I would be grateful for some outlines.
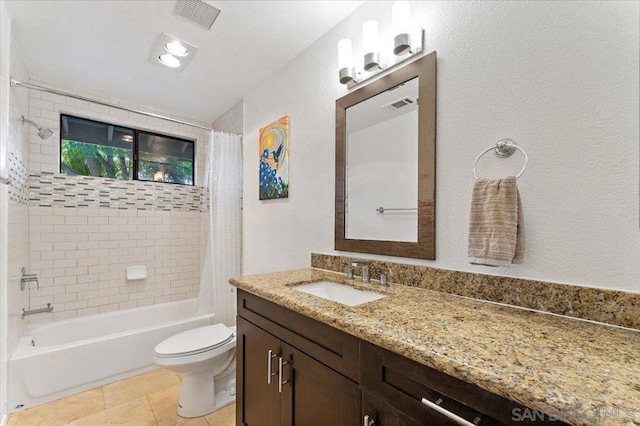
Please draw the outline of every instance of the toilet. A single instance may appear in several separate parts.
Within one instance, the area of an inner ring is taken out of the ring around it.
[[[182,417],[199,417],[217,410],[235,401],[236,385],[235,381],[236,333],[236,327],[226,327],[223,323],[188,330],[173,336],[161,342],[155,347],[154,358],[154,363],[159,366],[170,370],[183,373],[178,408],[178,414]]]

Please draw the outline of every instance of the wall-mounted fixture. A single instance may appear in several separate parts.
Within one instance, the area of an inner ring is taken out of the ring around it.
[[[37,274],[27,274],[26,272],[26,268],[22,266],[21,271],[20,281],[21,285],[21,290],[24,291],[26,287],[26,284],[31,282],[35,282],[38,289],[39,289],[39,283],[38,279]]]
[[[194,45],[179,39],[166,33],[161,33],[156,40],[151,51],[150,61],[155,64],[160,64],[177,71],[181,71],[193,57],[198,48]]]
[[[52,303],[47,303],[47,307],[31,310],[27,310],[23,308],[23,311],[21,317],[23,320],[26,316],[44,313],[51,313],[54,309],[54,307],[50,304]]]
[[[27,123],[32,125],[38,129],[38,135],[42,140],[46,140],[54,135],[54,132],[50,129],[41,127],[36,123],[30,120],[26,119],[22,115],[22,124],[23,124]]]
[[[406,1],[397,1],[392,8],[392,27],[393,47],[392,52],[381,52],[380,46],[384,44],[380,40],[377,20],[369,20],[363,23],[362,32],[362,47],[363,63],[361,68],[355,65],[352,48],[352,43],[350,39],[342,39],[338,43],[339,81],[351,88],[367,80],[384,71],[391,69],[413,57],[423,52],[424,29],[415,30],[411,25],[410,4]],[[385,63],[385,53],[389,53],[392,58]],[[411,37],[414,32],[417,36]]]

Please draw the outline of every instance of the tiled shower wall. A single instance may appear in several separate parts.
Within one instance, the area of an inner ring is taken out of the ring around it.
[[[209,132],[190,127],[44,92],[30,90],[29,118],[55,131],[55,137],[42,141],[33,130],[29,138],[30,161],[29,226],[31,263],[30,272],[39,274],[40,290],[31,285],[28,309],[36,309],[52,302],[54,312],[28,317],[31,323],[62,319],[196,297],[199,289],[202,204],[203,188],[151,182],[129,181],[91,177],[76,177],[59,174],[60,112],[82,117],[196,140],[196,185],[202,182]],[[50,85],[39,81],[33,83],[116,104],[166,115],[167,113]],[[126,267],[146,264],[148,277],[138,281],[126,281]],[[196,121],[183,117],[174,117],[189,121]]]
[[[240,101],[221,116],[213,122],[212,126],[214,129],[236,134],[243,134],[244,128],[244,102]]]

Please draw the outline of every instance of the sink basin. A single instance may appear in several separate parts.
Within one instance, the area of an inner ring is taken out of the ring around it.
[[[324,280],[315,282],[301,284],[293,287],[295,289],[313,295],[352,307],[386,297],[386,295],[370,291],[362,290],[345,285],[329,281]]]

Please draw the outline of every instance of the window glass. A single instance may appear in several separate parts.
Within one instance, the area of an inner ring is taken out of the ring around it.
[[[62,114],[61,119],[60,169],[62,174],[104,177],[125,180],[141,180],[194,185],[194,142],[182,139],[66,115]]]
[[[140,131],[138,137],[139,154],[138,159],[138,180],[146,180],[193,185],[193,172],[194,142]]]
[[[133,171],[133,149],[134,133],[132,129],[65,115],[61,115],[61,157],[60,172],[66,174],[105,177],[126,180],[132,179]]]

